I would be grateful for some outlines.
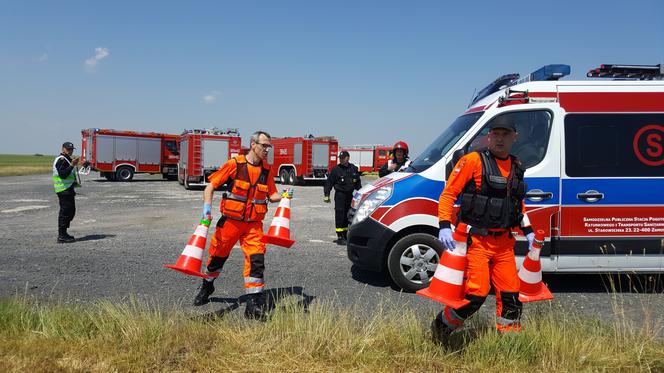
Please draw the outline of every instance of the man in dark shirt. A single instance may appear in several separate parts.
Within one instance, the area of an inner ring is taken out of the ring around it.
[[[59,199],[58,234],[57,243],[67,243],[74,242],[75,238],[67,233],[68,228],[75,215],[75,188],[80,186],[77,177],[76,165],[80,162],[78,158],[71,158],[75,147],[71,142],[65,142],[62,146],[62,153],[54,160],[52,172],[52,177],[55,191]]]
[[[335,190],[335,222],[337,237],[336,243],[340,245],[346,245],[348,226],[348,212],[350,208],[353,196],[353,191],[361,188],[360,174],[358,168],[349,162],[350,155],[346,150],[339,153],[339,164],[332,169],[326,180],[324,188],[324,202],[330,203],[330,193],[333,187]]]

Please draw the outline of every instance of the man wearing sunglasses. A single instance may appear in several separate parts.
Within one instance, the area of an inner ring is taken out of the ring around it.
[[[209,255],[204,273],[212,278],[204,279],[194,302],[196,306],[206,304],[214,290],[213,282],[219,275],[235,243],[239,240],[245,257],[244,270],[244,286],[247,297],[245,317],[263,320],[268,316],[264,291],[264,266],[265,245],[262,241],[263,233],[263,219],[267,211],[268,202],[279,202],[282,197],[292,198],[292,189],[280,195],[277,190],[271,168],[266,161],[268,153],[272,148],[269,133],[258,131],[251,135],[250,150],[246,156],[240,155],[229,160],[217,171],[208,178],[208,184],[204,193],[204,202],[203,219],[211,219],[211,206],[214,190],[227,183],[227,188],[223,195],[220,207],[221,216],[217,223],[216,229],[209,246]]]

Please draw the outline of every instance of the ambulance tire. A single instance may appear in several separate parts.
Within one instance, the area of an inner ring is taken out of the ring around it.
[[[442,243],[435,237],[429,234],[423,233],[415,233],[406,236],[397,241],[389,253],[387,260],[387,267],[393,281],[402,289],[406,292],[413,292],[428,287],[431,279],[437,267],[443,248]]]
[[[116,180],[124,182],[129,182],[133,179],[134,173],[134,171],[132,167],[126,166],[120,166],[116,171]]]
[[[289,176],[289,171],[285,168],[281,170],[279,174],[279,179],[281,184],[286,185],[288,184]]]
[[[298,181],[298,180],[295,174],[295,171],[291,169],[288,174],[288,184],[292,185],[296,185]]]

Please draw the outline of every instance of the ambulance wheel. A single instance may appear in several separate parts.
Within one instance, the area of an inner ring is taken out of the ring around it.
[[[423,233],[414,233],[401,238],[392,248],[388,256],[387,263],[388,270],[393,281],[406,292],[413,292],[428,287],[429,283],[435,272],[443,249],[442,243],[435,237],[429,234]]]
[[[292,185],[296,185],[298,181],[294,170],[290,170],[288,173],[288,184]]]
[[[123,167],[119,167],[116,171],[116,180],[124,182],[128,182],[132,180],[134,175],[134,169],[128,166],[121,166]]]
[[[286,185],[288,184],[289,177],[289,173],[287,169],[282,169],[279,174],[280,183]]]

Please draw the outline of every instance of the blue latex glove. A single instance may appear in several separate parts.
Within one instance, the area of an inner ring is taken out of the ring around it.
[[[452,235],[452,230],[449,228],[443,228],[441,229],[440,229],[438,238],[442,243],[445,248],[451,251],[455,249],[455,242]]]
[[[211,220],[211,204],[207,203],[204,203],[203,210],[202,219],[206,219]]]
[[[531,249],[535,238],[535,236],[533,232],[529,233],[526,236],[527,242],[528,240],[529,249]]]

